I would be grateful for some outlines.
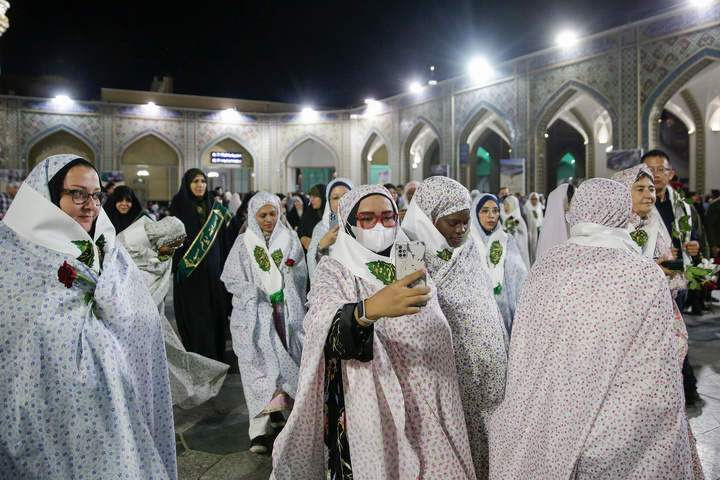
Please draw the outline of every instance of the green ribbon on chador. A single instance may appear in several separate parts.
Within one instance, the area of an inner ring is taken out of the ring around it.
[[[178,272],[188,277],[202,261],[214,243],[221,228],[223,223],[229,224],[233,217],[232,213],[222,205],[222,203],[216,200],[211,210],[203,227],[181,260],[178,265]]]

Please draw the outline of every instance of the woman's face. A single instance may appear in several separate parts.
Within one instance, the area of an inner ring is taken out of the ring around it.
[[[537,206],[539,200],[537,196],[536,195],[532,195],[530,199],[532,206],[535,207]]]
[[[298,200],[295,200],[294,203],[295,208],[299,211],[302,211],[303,207],[303,205],[302,201]]]
[[[408,206],[410,202],[411,201],[416,189],[416,187],[409,187],[411,188],[407,188],[405,192],[408,200]]]
[[[202,197],[206,190],[207,182],[204,175],[200,174],[197,174],[190,184],[190,188],[193,194],[197,197]]]
[[[132,202],[128,199],[123,197],[120,201],[116,203],[116,208],[120,213],[124,215],[128,213],[130,210],[132,206]]]
[[[510,201],[506,200],[505,200],[503,204],[504,213],[509,214],[512,208],[512,205]]]
[[[86,232],[90,232],[94,222],[100,212],[101,206],[96,204],[92,197],[88,197],[87,201],[81,205],[75,204],[72,199],[72,195],[64,192],[60,198],[59,205],[61,209],[83,227]],[[78,165],[69,170],[63,182],[63,188],[69,190],[84,190],[91,194],[101,191],[99,178],[94,170],[85,166]]]
[[[438,218],[436,224],[437,230],[443,235],[450,246],[454,248],[460,245],[467,229],[470,218],[470,209],[466,209],[455,213]]]
[[[310,202],[313,208],[316,210],[320,209],[322,205],[322,199],[319,197],[312,195],[310,195]]]
[[[489,199],[482,205],[478,212],[478,219],[482,227],[487,231],[492,231],[498,223],[499,215],[499,210],[498,205],[494,200]]]
[[[267,233],[271,233],[274,229],[278,219],[278,213],[275,207],[272,205],[267,204],[260,208],[255,215],[256,220],[260,226],[263,232]]]
[[[333,212],[337,212],[338,208],[338,204],[343,195],[349,191],[348,188],[343,185],[338,185],[332,189],[330,196],[330,207]]]
[[[361,201],[358,206],[358,215],[365,213],[371,213],[377,215],[381,215],[385,213],[395,213],[390,199],[382,195],[370,195]],[[362,228],[360,221],[356,220],[355,226],[358,228]]]
[[[633,211],[642,218],[651,212],[655,203],[656,195],[654,182],[648,176],[642,176],[642,178],[634,183],[631,189],[633,204]]]

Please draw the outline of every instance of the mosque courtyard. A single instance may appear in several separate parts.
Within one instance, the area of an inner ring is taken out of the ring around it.
[[[243,394],[241,379],[239,373],[231,373],[227,377],[219,394],[202,405],[188,410],[174,408],[177,447],[179,480],[266,480],[272,470],[270,454],[260,455],[249,452],[250,442],[248,435],[248,413]],[[698,391],[703,401],[686,409],[697,443],[697,447],[706,478],[715,480],[720,479],[720,291],[716,290],[709,306],[710,311],[701,316],[684,315],[689,335],[689,345],[690,359],[698,379]],[[166,312],[170,321],[175,324],[171,293],[166,300]]]

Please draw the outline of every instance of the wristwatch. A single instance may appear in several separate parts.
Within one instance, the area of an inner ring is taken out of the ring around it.
[[[361,300],[363,301],[357,302],[357,304],[358,318],[363,322],[370,325],[374,323],[374,321],[369,319],[364,315],[366,314],[365,307],[365,300]]]

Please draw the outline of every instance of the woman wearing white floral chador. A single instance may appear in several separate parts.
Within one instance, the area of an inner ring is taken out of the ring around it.
[[[0,225],[0,336],[3,340],[0,362],[0,383],[6,386],[0,394],[0,475],[3,479],[107,477],[177,479],[174,428],[166,358],[159,315],[135,264],[115,236],[115,230],[101,206],[107,195],[101,192],[99,176],[91,164],[75,155],[56,155],[39,162],[23,184]]]
[[[237,356],[250,418],[251,452],[260,453],[267,451],[266,436],[272,427],[282,426],[285,422],[282,412],[291,410],[297,386],[298,374],[304,339],[303,321],[305,309],[307,272],[303,249],[295,231],[285,224],[280,212],[279,197],[266,192],[257,192],[248,204],[248,229],[238,237],[228,257],[221,278],[229,292],[233,294],[233,308],[230,325],[234,350]]]

